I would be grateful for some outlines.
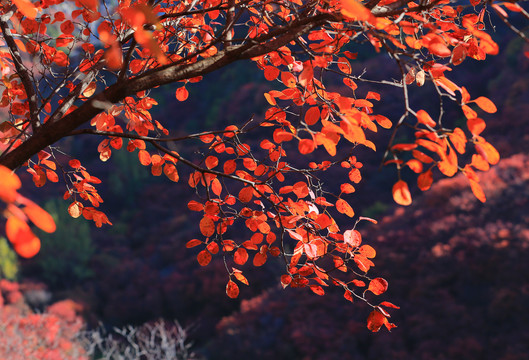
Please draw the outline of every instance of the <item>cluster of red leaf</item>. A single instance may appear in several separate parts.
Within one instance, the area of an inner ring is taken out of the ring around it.
[[[445,1],[419,3],[388,0],[361,2],[354,0],[291,1],[215,0],[186,2],[169,0],[153,3],[146,1],[120,1],[104,6],[93,0],[76,1],[44,0],[34,4],[27,0],[1,4],[2,45],[10,49],[0,56],[3,90],[0,105],[8,109],[10,120],[2,124],[0,163],[12,169],[26,165],[37,186],[59,181],[58,167],[68,188],[64,198],[73,200],[67,211],[74,217],[82,216],[100,226],[111,223],[105,214],[96,209],[103,201],[93,186],[101,181],[86,170],[77,159],[70,160],[67,167],[60,162],[53,144],[66,136],[89,134],[104,137],[97,149],[103,162],[110,158],[113,150],[121,149],[126,138],[128,152],[137,151],[140,164],[151,167],[151,174],[179,182],[179,166],[192,170],[188,183],[200,197],[188,205],[191,210],[203,213],[199,225],[203,238],[191,240],[187,247],[202,246],[197,261],[206,266],[217,253],[235,263],[228,266],[227,296],[237,297],[239,290],[235,280],[247,285],[248,281],[237,266],[243,266],[253,254],[253,265],[262,266],[270,256],[282,258],[287,268],[280,280],[284,287],[308,287],[317,294],[324,295],[326,286],[333,285],[343,289],[347,300],[361,299],[373,308],[368,327],[375,331],[385,324],[390,329],[386,310],[367,301],[365,292],[380,293],[382,281],[367,276],[376,251],[362,240],[354,226],[339,227],[340,218],[357,216],[347,197],[362,178],[354,150],[361,145],[376,151],[370,136],[381,129],[394,129],[383,159],[387,165],[396,165],[398,179],[393,187],[393,198],[400,205],[412,204],[410,189],[400,173],[406,167],[416,174],[420,190],[431,188],[434,168],[448,178],[463,171],[476,198],[486,201],[475,170],[485,171],[500,160],[497,150],[481,136],[486,124],[471,105],[493,114],[497,108],[485,96],[472,99],[467,90],[444,75],[467,58],[481,60],[498,52],[498,46],[482,28],[488,4],[471,1],[471,6],[452,5]],[[275,88],[263,94],[270,105],[262,119],[251,119],[247,124],[170,138],[170,126],[153,119],[150,110],[157,102],[149,96],[148,90],[169,83],[183,82],[174,95],[179,102],[189,98],[188,86],[215,70],[244,59],[253,61]],[[366,79],[352,70],[357,54],[349,51],[364,38],[379,52],[386,52],[402,73],[400,81]],[[358,84],[373,82],[402,88],[404,107],[400,118],[391,119],[376,113],[374,101],[383,100],[378,92],[364,90]],[[429,83],[440,97],[437,119],[410,102],[409,92]],[[444,127],[444,98],[453,102],[467,119],[466,129]],[[45,230],[52,229],[49,221],[32,219],[33,207],[26,204],[21,214],[9,217],[10,227],[29,235],[23,215]],[[507,10],[529,18],[529,14],[516,3],[497,3],[492,8],[510,27]],[[345,169],[340,190],[325,187],[325,171],[334,166]],[[204,159],[188,159],[183,146],[198,140],[204,144]],[[242,223],[250,236],[240,243],[228,238],[230,229],[239,229]],[[395,143],[403,128],[412,128],[412,143]],[[259,131],[262,140],[258,146],[243,139],[249,131]],[[348,90],[339,93],[328,85],[338,77]],[[26,255],[38,251],[36,237],[24,235],[33,245]],[[57,5],[70,6],[72,12],[54,11]],[[326,156],[324,162],[304,161],[313,156]]]

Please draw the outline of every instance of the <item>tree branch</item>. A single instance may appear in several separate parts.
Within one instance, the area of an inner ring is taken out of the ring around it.
[[[0,164],[12,169],[17,168],[41,150],[52,144],[71,133],[76,128],[89,121],[95,116],[126,97],[151,88],[207,74],[239,60],[253,58],[278,49],[303,34],[318,26],[335,19],[333,14],[319,14],[315,16],[303,18],[294,22],[289,26],[281,27],[269,33],[252,40],[248,43],[234,46],[220,51],[215,55],[191,64],[169,64],[144,73],[137,77],[118,82],[92,97],[75,110],[56,121],[47,123],[43,126],[38,136],[33,136],[11,152],[4,155],[0,160]]]

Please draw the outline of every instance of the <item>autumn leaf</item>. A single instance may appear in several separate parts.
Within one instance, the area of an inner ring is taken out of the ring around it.
[[[341,7],[341,13],[346,17],[360,21],[367,21],[373,24],[376,22],[376,19],[369,9],[368,9],[363,5],[359,2],[355,0],[340,0]]]
[[[212,258],[212,256],[207,250],[203,250],[197,255],[197,259],[198,263],[202,266],[205,266],[209,264]]]
[[[13,247],[16,253],[20,256],[24,258],[30,258],[34,256],[39,252],[41,247],[41,243],[39,238],[33,235],[33,236],[23,241],[20,241],[14,244]]]
[[[392,191],[394,200],[397,204],[401,205],[406,206],[410,205],[412,202],[411,194],[410,193],[407,183],[402,180],[399,180],[398,182],[394,184]]]
[[[12,0],[22,14],[27,17],[31,19],[35,19],[37,15],[38,11],[38,9],[28,0]]]
[[[376,295],[380,295],[384,293],[387,289],[388,287],[388,283],[385,279],[381,278],[376,278],[370,281],[370,282],[367,290],[372,292],[372,293]]]
[[[341,213],[346,215],[350,217],[354,217],[354,211],[350,205],[346,201],[342,199],[338,199],[336,202],[336,209]]]
[[[56,229],[56,225],[51,215],[47,212],[35,204],[28,204],[23,210],[31,221],[38,227],[42,230],[48,233],[53,233]]]
[[[238,265],[243,265],[247,262],[248,258],[248,254],[246,250],[246,249],[242,248],[237,249],[234,254],[234,259],[235,263],[240,264]]]
[[[206,216],[201,219],[201,220],[199,224],[200,230],[202,234],[206,237],[211,237],[215,232],[215,224],[213,220],[207,216]]]
[[[227,284],[226,289],[226,293],[229,297],[233,299],[238,297],[239,293],[239,288],[236,283],[230,280]]]

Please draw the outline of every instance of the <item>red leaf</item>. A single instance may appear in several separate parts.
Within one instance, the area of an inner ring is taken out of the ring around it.
[[[384,293],[387,289],[388,287],[388,283],[385,279],[381,278],[376,278],[372,280],[371,280],[369,284],[369,286],[367,290],[372,292],[376,295],[380,295]]]
[[[324,289],[321,286],[317,285],[310,285],[309,288],[316,294],[320,296],[323,296],[325,293]]]
[[[308,109],[305,114],[305,123],[310,126],[316,124],[320,118],[320,111],[318,107],[312,107]]]
[[[201,219],[201,220],[199,224],[200,230],[202,234],[206,237],[208,237],[212,236],[215,232],[215,225],[213,220],[207,216],[206,216]]]
[[[231,298],[237,298],[239,294],[239,289],[238,285],[234,282],[230,280],[227,284],[226,289],[226,294]]]
[[[201,240],[196,239],[192,239],[186,243],[186,248],[192,248],[197,246],[203,243]]]
[[[266,66],[264,69],[264,75],[266,80],[271,81],[275,80],[279,75],[280,74],[280,70],[275,67],[271,66]]]
[[[206,250],[202,250],[197,256],[198,263],[202,266],[204,266],[208,265],[212,258],[212,255]]]
[[[234,259],[235,263],[240,264],[238,265],[243,265],[247,262],[248,258],[248,254],[245,248],[240,247],[242,248],[237,249],[237,250],[234,254]]]
[[[266,263],[267,257],[266,252],[265,254],[257,253],[256,253],[253,260],[253,265],[257,267],[264,265]]]
[[[379,311],[377,310],[373,310],[368,317],[367,322],[367,328],[373,332],[378,332],[383,325],[387,322],[387,318]]]
[[[253,196],[253,187],[252,189],[251,185],[240,190],[239,195],[239,200],[244,203],[250,202]]]

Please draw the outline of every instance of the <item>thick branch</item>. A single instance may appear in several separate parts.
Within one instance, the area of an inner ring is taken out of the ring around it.
[[[303,18],[284,27],[279,28],[241,45],[235,46],[220,51],[215,55],[192,64],[170,64],[147,72],[137,77],[120,81],[92,97],[75,110],[56,121],[46,123],[37,136],[33,136],[11,152],[3,156],[0,160],[0,164],[14,169],[20,166],[38,152],[69,134],[76,128],[89,121],[95,116],[126,97],[154,87],[204,75],[226,66],[238,60],[248,59],[266,54],[283,46],[314,28],[334,19],[332,14],[320,14],[313,17]]]

